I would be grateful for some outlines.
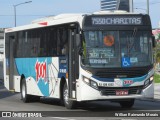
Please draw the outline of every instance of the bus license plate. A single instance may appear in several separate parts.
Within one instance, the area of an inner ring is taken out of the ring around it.
[[[128,90],[116,90],[116,95],[119,96],[128,95]]]

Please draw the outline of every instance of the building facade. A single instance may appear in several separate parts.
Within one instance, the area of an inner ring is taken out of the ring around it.
[[[118,6],[118,0],[101,0],[101,10],[116,10]]]
[[[102,11],[107,10],[124,10],[130,12],[132,12],[133,6],[133,0],[101,0],[101,9]]]
[[[0,53],[3,53],[4,51],[4,29],[2,28],[0,28]]]

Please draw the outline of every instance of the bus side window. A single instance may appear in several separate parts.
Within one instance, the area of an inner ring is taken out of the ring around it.
[[[67,45],[68,39],[68,31],[67,27],[62,27],[64,28],[59,28],[57,31],[57,36],[58,34],[57,39],[58,39],[57,46],[57,54],[58,56],[65,55],[68,49],[67,50],[68,46],[67,47],[68,43]]]

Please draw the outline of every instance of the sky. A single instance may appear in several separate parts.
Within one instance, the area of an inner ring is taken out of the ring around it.
[[[31,0],[33,2],[29,3],[20,5],[16,7],[17,18],[16,22],[18,27],[19,26],[29,24],[32,22],[30,21],[48,16],[61,14],[66,13],[92,13],[100,10],[100,0]],[[14,27],[14,9],[13,5],[17,5],[17,4],[25,2],[30,0],[0,0],[0,28],[5,28]],[[158,28],[158,24],[160,20],[160,0],[149,0],[150,2],[150,13],[152,25],[153,28]],[[146,1],[148,0],[134,0],[134,12],[139,13],[146,13],[146,9],[147,9],[146,5]]]

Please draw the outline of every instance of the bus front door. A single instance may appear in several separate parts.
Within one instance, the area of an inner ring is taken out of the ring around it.
[[[76,79],[78,79],[79,75],[79,56],[77,50],[78,50],[76,44],[76,29],[74,28],[70,29],[69,30],[69,44],[68,48],[69,46],[68,62],[68,81],[69,95],[69,99],[74,100],[76,99]]]

